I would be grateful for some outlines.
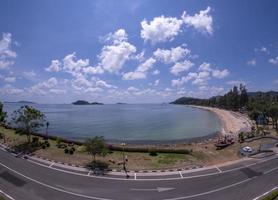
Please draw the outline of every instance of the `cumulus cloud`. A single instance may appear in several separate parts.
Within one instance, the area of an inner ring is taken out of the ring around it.
[[[178,34],[181,30],[181,26],[183,22],[183,21],[174,17],[164,17],[163,15],[159,17],[155,17],[152,21],[148,22],[147,20],[143,20],[141,23],[141,28],[142,26],[141,32],[141,36],[145,41],[149,41],[153,44],[160,42],[164,42],[169,41],[174,39],[174,37],[178,35]]]
[[[143,72],[135,71],[133,72],[128,72],[123,74],[122,79],[125,80],[133,80],[140,79],[144,79],[146,78],[146,74]]]
[[[3,82],[12,83],[16,81],[16,77],[6,77],[3,79],[5,81]]]
[[[48,68],[45,68],[46,71],[51,72],[57,72],[61,70],[61,65],[62,65],[60,61],[58,60],[53,60],[52,59],[51,64]]]
[[[156,71],[155,69],[152,73],[153,75],[157,75],[160,74],[160,71],[156,69]]]
[[[73,75],[74,76],[78,76],[82,72],[83,68],[89,66],[89,59],[81,59],[77,60],[75,51],[73,53],[66,56],[65,57],[63,60],[63,70]]]
[[[4,95],[20,95],[24,93],[25,91],[23,89],[15,88],[8,84],[9,85],[6,85],[2,88],[0,88],[0,93]]]
[[[211,66],[210,63],[203,62],[199,67],[199,69],[198,67],[199,71],[211,71],[212,70],[210,66]]]
[[[231,85],[240,85],[241,84],[246,85],[246,82],[241,80],[230,80],[232,81],[227,81],[226,84]]]
[[[30,71],[25,71],[24,70],[23,75],[26,79],[31,80],[35,78],[37,74],[32,70]]]
[[[212,76],[216,78],[220,79],[224,78],[229,75],[230,72],[226,69],[222,70],[223,71],[219,70],[213,70],[212,72]]]
[[[147,72],[152,68],[156,61],[155,59],[151,57],[151,58],[148,59],[144,62],[140,64],[134,72],[128,72],[123,74],[122,79],[125,80],[132,80],[141,79],[145,79],[147,75]]]
[[[269,64],[270,63],[274,65],[278,65],[278,56],[274,58],[270,58],[269,60]]]
[[[132,87],[128,87],[127,91],[130,92],[140,91],[139,90],[139,89],[135,87],[131,86]]]
[[[0,41],[0,69],[6,69],[10,67],[10,66],[14,64],[14,63],[13,59],[17,57],[16,51],[15,53],[11,48],[12,40],[12,34],[10,33],[3,33],[2,35],[2,39]]]
[[[105,45],[102,49],[100,55],[97,57],[100,59],[100,63],[98,65],[104,69],[104,70],[109,72],[112,73],[118,73],[126,62],[127,60],[131,59],[131,55],[136,52],[136,47],[131,44],[127,41],[127,35],[124,29],[120,29],[114,33],[110,33],[108,37],[107,41],[111,42],[111,44]]]
[[[97,81],[96,81],[95,85],[98,87],[111,88],[115,88],[116,90],[117,87],[113,85],[107,83],[103,80],[99,80]]]
[[[252,59],[247,61],[247,65],[254,66],[256,65],[256,59]]]
[[[154,85],[154,86],[158,86],[160,82],[160,80],[159,79],[155,80]]]
[[[52,77],[47,80],[39,83],[30,87],[28,91],[33,94],[40,95],[45,95],[50,91],[48,90],[55,88],[53,87],[57,86],[58,82],[56,78],[54,77]]]
[[[168,49],[162,49],[158,48],[153,54],[155,58],[167,64],[168,63],[174,63],[182,59],[187,55],[190,54],[190,50],[182,46],[179,46],[174,48]]]
[[[187,26],[191,26],[197,30],[204,33],[212,34],[213,32],[213,19],[211,15],[210,14],[211,9],[212,8],[208,7],[204,10],[199,11],[201,12],[194,14],[196,15],[191,16],[186,13],[186,11],[184,11],[182,17],[183,21]]]
[[[184,60],[186,61],[180,62],[175,63],[175,64],[172,68],[171,66],[170,72],[175,75],[177,75],[182,72],[187,71],[195,64],[193,63],[189,60]]]

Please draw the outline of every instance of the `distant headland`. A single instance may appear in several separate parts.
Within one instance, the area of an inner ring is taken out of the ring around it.
[[[95,102],[89,103],[88,101],[82,100],[78,100],[74,102],[71,104],[76,105],[103,105],[103,103]]]
[[[25,104],[37,104],[37,103],[29,101],[20,101],[14,102],[6,101],[3,103],[12,103]]]

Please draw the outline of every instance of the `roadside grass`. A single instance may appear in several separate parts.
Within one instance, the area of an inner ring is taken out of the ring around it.
[[[269,194],[262,199],[263,200],[274,200],[278,199],[278,190],[276,191],[275,191]]]
[[[157,153],[151,156],[149,153],[131,152],[124,152],[128,159],[126,165],[128,170],[152,170],[176,168],[184,168],[192,166],[200,166],[213,165],[229,161],[239,159],[238,151],[241,146],[250,146],[253,148],[258,148],[262,143],[269,142],[269,138],[248,143],[241,143],[243,144],[236,143],[222,150],[216,150],[212,140],[197,143],[185,144],[177,144],[168,148],[192,149],[192,153],[188,154],[166,153]],[[92,157],[85,151],[84,146],[80,146],[74,145],[76,150],[73,155],[65,154],[63,148],[57,148],[57,142],[49,139],[50,147],[45,149],[39,149],[34,152],[35,155],[52,160],[79,166],[87,166],[92,162]],[[105,157],[97,156],[98,162],[107,164],[111,168],[118,169],[122,169],[123,156],[122,151],[112,151]],[[26,136],[22,135],[16,134],[14,130],[0,127],[0,132],[5,134],[7,143],[11,146],[20,145],[26,141]],[[40,138],[41,142],[42,138]]]

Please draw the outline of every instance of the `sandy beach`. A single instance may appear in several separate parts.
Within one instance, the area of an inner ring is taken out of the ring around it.
[[[222,130],[221,132],[223,135],[228,134],[234,134],[236,137],[240,131],[251,131],[252,123],[248,116],[242,114],[238,112],[235,112],[221,109],[217,108],[201,106],[191,106],[198,108],[208,110],[215,113],[219,118],[221,120]]]

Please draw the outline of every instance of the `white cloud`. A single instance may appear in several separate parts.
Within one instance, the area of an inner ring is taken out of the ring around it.
[[[171,81],[171,85],[174,87],[177,86],[175,87],[179,87],[181,86],[185,83],[192,79],[197,77],[198,75],[199,74],[190,72],[186,77],[184,76],[178,79],[174,79]]]
[[[111,85],[107,83],[103,80],[98,80],[97,82],[96,80],[96,85],[97,87],[112,88],[118,88],[116,86],[112,85]]]
[[[213,87],[205,86],[200,86],[199,89],[201,91],[206,92],[208,96],[212,96],[219,95],[223,93],[224,89],[223,87],[219,87],[211,86]]]
[[[199,67],[199,69],[198,67],[199,71],[209,71],[209,73],[212,69],[210,67],[210,63],[203,62]]]
[[[192,84],[203,85],[207,84],[207,82],[210,78],[210,73],[206,71],[202,71],[198,73],[196,77],[194,73],[192,77],[191,75],[190,78],[194,78],[196,79],[192,81]]]
[[[4,82],[11,83],[15,82],[16,81],[16,77],[5,77],[4,80]]]
[[[156,61],[156,60],[151,57],[152,58],[147,59],[144,63],[141,63],[138,67],[136,71],[142,72],[146,72],[153,67],[153,66]]]
[[[187,55],[190,54],[190,50],[182,46],[177,46],[179,47],[172,48],[168,50],[169,49],[159,49],[159,48],[153,53],[154,57],[161,61],[165,63],[174,63],[182,59]]]
[[[49,92],[55,94],[60,95],[61,94],[65,94],[66,92],[66,90],[62,89],[50,89]]]
[[[84,90],[84,89],[92,86],[92,83],[89,81],[83,76],[79,76],[73,80],[72,81],[72,85],[74,89],[79,90]]]
[[[56,78],[54,77],[52,77],[47,80],[39,83],[31,87],[30,87],[28,91],[33,94],[42,95],[46,95],[48,93],[50,89],[53,89],[53,87],[57,86],[58,82]]]
[[[241,80],[230,80],[232,81],[227,81],[226,84],[231,85],[240,85],[241,84],[246,85],[246,82]]]
[[[160,71],[156,69],[156,71],[155,69],[152,73],[153,75],[157,75],[160,74]]]
[[[125,80],[132,80],[141,79],[145,79],[147,75],[147,73],[153,66],[156,61],[156,60],[151,57],[152,58],[147,59],[145,62],[140,64],[134,72],[128,72],[123,74],[122,79]]]
[[[223,71],[219,70],[213,70],[212,72],[212,76],[216,78],[220,79],[224,78],[229,75],[229,71],[226,69],[222,70]]]
[[[278,84],[278,79],[277,79],[273,81],[274,84]]]
[[[144,79],[146,78],[146,74],[143,72],[135,71],[133,72],[128,72],[123,74],[122,79],[125,80],[133,80],[140,79]]]
[[[177,75],[182,72],[185,71],[187,71],[195,64],[193,63],[189,60],[184,60],[186,61],[180,62],[174,63],[176,64],[172,67],[171,68],[170,72],[175,75]]]
[[[87,74],[94,74],[92,75],[96,74],[100,74],[104,73],[104,71],[102,67],[98,66],[94,67],[90,66],[86,67],[84,67],[83,70],[84,73]]]
[[[173,40],[175,36],[177,36],[180,31],[182,23],[183,23],[182,20],[178,19],[174,17],[164,17],[163,15],[159,17],[155,17],[152,21],[148,22],[147,20],[143,20],[141,23],[141,28],[142,26],[141,33],[141,38],[142,38],[146,41],[150,40],[152,44],[154,44],[160,42],[165,42],[171,40]]]
[[[64,70],[69,73],[75,76],[81,75],[83,68],[88,66],[89,64],[89,59],[81,59],[77,60],[76,58],[76,54],[74,51],[73,53],[66,56],[65,57],[63,60],[63,70]]]
[[[124,29],[119,29],[113,33],[110,33],[105,37],[105,41],[108,42],[110,41],[111,42],[115,44],[119,44],[120,43],[128,40],[128,36],[125,31]]]
[[[247,65],[254,66],[256,65],[256,59],[252,59],[248,61],[247,60]]]
[[[23,75],[26,79],[31,80],[35,77],[36,77],[36,73],[32,70],[30,71],[25,71],[24,70]]]
[[[51,64],[48,68],[45,68],[46,71],[51,72],[57,72],[61,70],[61,62],[58,60],[53,60],[52,59]]]
[[[269,61],[271,64],[278,65],[278,56],[274,58],[270,58]]]
[[[2,35],[2,39],[0,41],[0,69],[6,69],[10,67],[10,66],[14,64],[14,61],[12,59],[16,58],[17,56],[16,52],[15,52],[11,50],[12,38],[12,34],[10,33],[3,33]]]
[[[103,89],[96,87],[91,87],[86,89],[85,88],[85,93],[98,93],[103,91]]]
[[[0,88],[0,93],[4,95],[20,95],[24,93],[24,90],[23,89],[15,88],[10,85],[6,85],[2,88]]]
[[[155,79],[154,86],[158,86],[160,81],[158,78],[156,81]]]
[[[104,69],[105,70],[111,73],[116,73],[120,71],[127,60],[131,59],[131,55],[136,52],[136,47],[131,44],[127,41],[127,35],[123,29],[120,29],[114,33],[110,33],[109,40],[107,40],[112,42],[112,44],[110,45],[105,45],[102,49],[101,54],[97,57],[100,59],[100,63],[98,65]]]
[[[193,16],[188,15],[185,10],[182,16],[182,18],[184,22],[187,26],[191,26],[201,32],[211,34],[213,33],[213,19],[211,15],[210,14],[211,8],[207,6],[206,10],[202,10],[198,13],[197,13]]]
[[[270,54],[269,50],[265,47],[263,46],[260,48],[255,48],[254,51],[257,52],[261,52],[266,54]]]
[[[131,86],[132,87],[128,87],[127,91],[130,92],[134,92],[139,91],[139,89],[135,87]]]

